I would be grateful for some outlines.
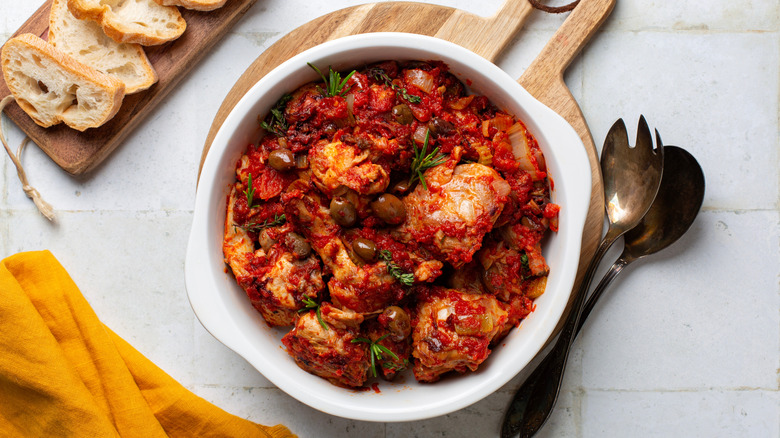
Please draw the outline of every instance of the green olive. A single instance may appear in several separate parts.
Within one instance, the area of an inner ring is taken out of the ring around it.
[[[356,238],[352,243],[352,248],[355,253],[362,259],[367,262],[370,262],[376,259],[377,249],[376,244],[372,241],[368,239],[362,238]]]
[[[295,157],[291,150],[285,149],[279,149],[272,151],[269,155],[268,164],[274,169],[278,171],[286,171],[292,169],[296,164]]]
[[[397,197],[391,194],[386,193],[381,195],[371,202],[371,207],[375,215],[388,224],[393,225],[397,225],[403,223],[406,218],[406,212],[403,202]]]
[[[339,197],[335,197],[330,204],[330,214],[334,221],[341,226],[348,227],[354,226],[357,221],[357,211],[354,205],[348,201]]]
[[[304,237],[296,233],[293,232],[286,235],[285,242],[286,245],[293,253],[298,259],[303,259],[307,257],[311,254],[311,247]]]
[[[401,341],[410,335],[411,331],[411,321],[406,311],[397,306],[390,306],[383,311],[383,315],[387,318],[388,324],[388,330],[392,339],[397,342]]]
[[[392,110],[392,114],[396,121],[397,122],[404,125],[410,125],[413,121],[413,115],[411,110],[408,105],[404,104],[400,104],[395,106]]]
[[[258,237],[259,242],[262,248],[267,253],[271,247],[276,243],[274,239],[270,236],[267,230],[263,230]]]

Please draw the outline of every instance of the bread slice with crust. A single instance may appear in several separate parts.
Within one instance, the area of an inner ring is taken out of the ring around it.
[[[165,6],[180,6],[188,9],[202,11],[210,11],[223,7],[227,0],[154,0],[158,3]]]
[[[67,8],[67,0],[53,0],[49,18],[49,26],[48,41],[57,49],[85,64],[120,80],[125,84],[126,94],[132,94],[146,89],[157,82],[158,78],[141,45],[126,43],[117,43],[106,35],[98,24],[90,20],[80,20],[74,17]]]
[[[100,24],[106,35],[118,42],[135,43],[147,46],[152,45],[159,45],[178,38],[186,30],[186,22],[176,7],[160,5],[153,0],[68,0],[68,8],[76,18],[92,20]]]
[[[50,44],[32,34],[22,34],[7,41],[0,52],[0,62],[5,81],[19,106],[40,126],[47,127],[63,122],[69,126],[80,131],[100,126],[112,118],[120,108],[125,92],[124,84],[118,80],[81,63],[56,49]]]

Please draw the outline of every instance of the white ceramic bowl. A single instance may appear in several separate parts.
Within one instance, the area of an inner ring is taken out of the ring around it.
[[[216,338],[243,357],[276,386],[305,404],[332,415],[366,421],[411,421],[447,414],[476,402],[497,390],[525,367],[540,350],[551,335],[567,304],[577,269],[583,227],[589,202],[591,182],[589,162],[583,145],[575,131],[564,119],[536,100],[511,77],[487,60],[457,45],[435,38],[399,33],[375,33],[347,37],[326,43],[301,53],[270,72],[249,90],[228,116],[216,136],[204,163],[197,192],[194,216],[185,265],[186,287],[193,310],[205,328]],[[282,347],[280,339],[289,329],[271,329],[254,309],[243,291],[226,271],[221,246],[227,193],[234,177],[235,164],[247,145],[255,141],[258,135],[257,114],[266,114],[282,94],[318,78],[306,63],[343,70],[387,59],[398,60],[442,60],[472,91],[486,96],[501,109],[519,117],[536,137],[545,155],[549,172],[554,181],[553,201],[561,205],[559,231],[546,239],[543,252],[551,269],[546,292],[536,300],[536,310],[495,349],[477,372],[457,376],[432,384],[418,384],[410,373],[395,383],[379,382],[380,391],[355,391],[337,387],[300,369]]]

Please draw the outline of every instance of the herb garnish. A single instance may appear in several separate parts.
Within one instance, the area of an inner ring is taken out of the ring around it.
[[[393,362],[384,362],[382,365],[383,368],[394,371],[401,371],[405,369],[409,366],[409,361],[408,359],[404,359],[402,364],[397,364]]]
[[[322,90],[321,88],[317,87],[320,92],[321,93],[328,97],[343,96],[351,90],[351,86],[345,89],[344,88],[348,81],[356,71],[354,70],[348,74],[345,78],[342,79],[340,73],[332,70],[331,66],[328,67],[329,71],[327,78],[317,67],[310,63],[306,63],[317,72],[325,83],[327,90]]]
[[[265,119],[270,119],[270,121],[264,121],[260,122],[261,127],[267,131],[273,133],[277,136],[280,137],[284,136],[288,128],[288,125],[284,116],[283,111],[285,109],[286,105],[293,97],[288,93],[285,93],[270,111],[269,116]]]
[[[389,336],[389,332],[379,338],[375,341],[365,338],[356,338],[351,340],[351,343],[365,343],[369,344],[369,350],[371,357],[371,368],[373,377],[377,377],[376,368],[375,364],[377,359],[383,359],[382,353],[387,354],[396,360],[400,360],[397,355],[387,348],[379,344],[379,342]]]
[[[392,261],[392,253],[388,250],[384,249],[380,251],[380,258],[386,262],[387,266],[388,273],[402,284],[406,286],[411,286],[414,281],[414,273],[405,273],[397,264]]]
[[[302,313],[311,309],[315,309],[315,313],[318,321],[321,326],[327,331],[329,329],[327,325],[322,318],[320,308],[320,304],[315,301],[307,295],[305,293],[302,298],[302,302],[305,307],[298,310],[298,313]]]
[[[525,252],[520,256],[521,268],[523,272],[528,271],[530,271],[529,260],[528,256]],[[530,278],[530,275],[527,275],[523,274],[523,280]]]
[[[423,175],[426,170],[444,163],[447,159],[446,155],[439,153],[439,146],[429,153],[427,153],[428,143],[429,145],[430,130],[426,130],[426,136],[421,150],[417,149],[416,142],[414,145],[414,157],[411,166],[411,176],[409,180],[410,187],[418,180],[418,178],[424,189],[427,189],[426,183]]]
[[[267,219],[259,224],[254,222],[246,224],[243,228],[248,231],[259,232],[266,228],[271,227],[280,226],[286,222],[286,215],[284,214],[280,215],[274,214],[274,218],[270,221]]]
[[[376,67],[368,69],[367,73],[372,76],[377,80],[381,80],[397,92],[400,93],[402,98],[412,103],[420,103],[422,99],[418,96],[414,95],[409,95],[406,88],[394,84],[392,80],[383,69]]]
[[[248,181],[246,190],[244,192],[247,202],[247,209],[251,209],[253,204],[254,198],[254,191],[252,179],[252,175],[250,172],[248,175]]]

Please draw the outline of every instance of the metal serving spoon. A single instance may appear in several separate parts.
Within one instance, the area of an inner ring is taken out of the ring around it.
[[[699,164],[693,156],[683,149],[675,146],[664,146],[664,171],[658,193],[653,203],[639,225],[627,232],[624,237],[625,245],[623,252],[597,286],[589,298],[583,310],[577,331],[578,332],[603,292],[616,276],[629,264],[643,257],[664,249],[676,241],[690,228],[702,205],[705,189],[705,181],[703,172]]]
[[[675,146],[664,146],[664,171],[659,190],[653,204],[637,226],[627,232],[624,237],[625,247],[623,252],[600,282],[589,298],[580,317],[577,333],[579,333],[585,320],[606,288],[627,265],[641,258],[662,250],[678,240],[691,226],[701,207],[705,190],[705,181],[703,172],[699,164],[693,156],[683,149]],[[526,424],[521,423],[515,426],[532,434],[539,429]],[[535,416],[529,412],[532,408],[530,405],[519,421],[530,421]]]
[[[601,157],[601,165],[609,227],[586,271],[582,284],[576,292],[572,307],[555,344],[549,354],[526,380],[513,399],[505,416],[501,433],[501,437],[511,437],[519,433],[523,436],[531,436],[542,426],[551,413],[559,392],[570,348],[575,337],[586,296],[596,269],[604,255],[616,240],[627,231],[637,226],[653,202],[659,187],[663,170],[663,150],[659,137],[657,146],[653,149],[653,139],[643,115],[639,121],[635,148],[629,147],[625,123],[620,119],[612,126],[606,137]]]

